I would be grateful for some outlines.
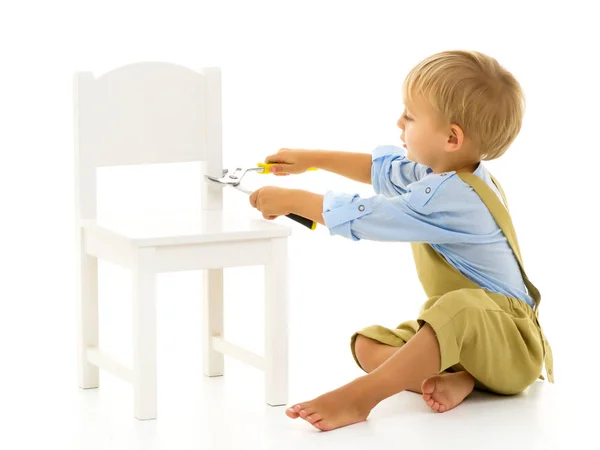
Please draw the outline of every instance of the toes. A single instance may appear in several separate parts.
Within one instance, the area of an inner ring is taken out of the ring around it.
[[[438,411],[441,413],[445,412],[446,411],[446,407],[444,405],[440,405],[440,407]]]
[[[299,415],[292,406],[291,408],[288,408],[285,412],[288,417],[293,419],[297,419],[299,416]]]
[[[318,422],[317,422],[314,424],[313,425],[317,428],[322,431],[330,431],[334,429],[336,427],[334,427],[330,424],[322,420]]]
[[[315,424],[315,422],[318,422],[323,419],[322,418],[319,413],[316,413],[309,415],[304,419],[306,420],[312,424]]]
[[[313,406],[309,404],[299,404],[294,407],[295,411],[302,417],[304,418],[309,415],[310,415],[315,412],[315,410]]]
[[[313,412],[310,408],[310,404],[297,404],[287,409],[286,410],[285,412],[287,416],[293,419],[297,419],[299,417],[303,417],[302,415],[302,411],[304,411],[304,415],[309,414]]]
[[[433,410],[438,411],[440,406],[438,402],[434,402],[432,408]]]
[[[304,404],[298,404],[293,407],[297,413],[299,413],[303,410],[306,410],[310,408],[310,404],[302,403]]]
[[[301,410],[299,413],[300,417],[305,420],[311,423],[312,423],[310,419],[311,417],[317,415],[315,416],[319,418],[320,421],[321,417],[319,415],[314,413],[314,411],[308,410]],[[316,419],[312,420],[315,421],[318,419]]]
[[[434,404],[435,403],[433,399],[430,398],[426,403],[428,406],[432,407]]]
[[[321,415],[315,412],[313,407],[309,404],[298,404],[288,408],[285,412],[287,416],[293,419],[301,418],[314,425],[322,419]]]
[[[315,421],[315,422],[311,424],[317,429],[321,431],[327,431],[331,430],[324,424],[322,420]]]

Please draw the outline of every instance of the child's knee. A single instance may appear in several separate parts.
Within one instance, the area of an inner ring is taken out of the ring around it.
[[[354,349],[358,359],[361,360],[367,355],[371,353],[373,348],[377,343],[372,339],[371,339],[359,334],[356,338],[354,345]]]
[[[359,334],[356,338],[354,345],[354,352],[357,360],[361,367],[364,371],[369,372],[375,369],[377,367],[373,367],[373,351],[375,347],[381,344],[374,340]]]

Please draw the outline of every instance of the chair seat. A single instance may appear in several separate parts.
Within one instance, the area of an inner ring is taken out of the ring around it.
[[[208,211],[204,210],[197,213],[183,213],[175,215],[145,217],[147,216],[107,217],[96,220],[86,219],[81,221],[82,228],[88,233],[116,236],[127,239],[132,244],[139,247],[151,247],[211,243],[231,241],[278,238],[290,236],[292,231],[290,227],[278,223],[270,222],[260,218],[251,218],[248,213],[241,213],[233,211]],[[281,221],[288,219],[282,218],[276,220]]]

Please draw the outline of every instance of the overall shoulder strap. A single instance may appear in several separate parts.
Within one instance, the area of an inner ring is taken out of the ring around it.
[[[513,223],[507,208],[502,203],[494,191],[488,186],[486,182],[476,175],[472,173],[458,173],[457,175],[466,183],[472,187],[484,203],[494,218],[496,222],[506,237],[509,244],[518,262],[524,281],[529,293],[537,305],[541,298],[539,291],[531,282],[528,278],[525,271],[517,238]],[[499,184],[493,177],[492,179],[505,199],[504,193]]]

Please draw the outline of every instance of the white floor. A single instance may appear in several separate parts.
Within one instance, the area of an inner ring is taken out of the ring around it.
[[[384,448],[529,449],[569,449],[569,439],[580,435],[578,430],[583,424],[573,417],[571,423],[564,422],[566,414],[559,414],[565,406],[555,388],[540,382],[531,387],[527,393],[514,398],[500,398],[477,393],[459,408],[444,414],[435,414],[426,408],[417,394],[403,393],[386,400],[375,409],[367,422],[322,434],[300,420],[293,421],[286,418],[282,408],[273,408],[262,404],[262,377],[255,370],[228,363],[229,377],[213,379],[199,378],[196,372],[174,377],[175,371],[160,379],[162,388],[159,399],[160,417],[155,421],[138,421],[131,416],[132,404],[129,386],[107,376],[103,378],[101,389],[81,391],[72,384],[63,382],[55,385],[19,386],[9,393],[8,402],[18,408],[7,412],[0,435],[0,449],[40,448],[49,444],[62,449],[145,449],[311,449],[340,448],[349,449]],[[313,386],[302,390],[296,376],[293,393],[319,391],[315,384],[319,377],[315,375],[307,377]],[[588,412],[588,419],[598,415],[588,402],[577,413]],[[343,374],[328,370],[327,385],[335,379],[346,379]],[[310,398],[299,394],[294,396],[295,400]],[[21,396],[24,402],[13,402]]]
[[[504,398],[476,393],[459,408],[444,414],[432,413],[415,393],[401,393],[379,404],[367,422],[327,433],[319,432],[300,420],[292,421],[285,416],[284,407],[272,408],[263,403],[263,375],[255,369],[227,359],[225,377],[209,379],[202,376],[200,351],[201,277],[198,273],[167,274],[158,278],[159,418],[155,421],[141,422],[133,418],[131,386],[107,374],[101,374],[100,389],[84,391],[76,387],[74,301],[71,272],[48,266],[53,271],[39,283],[12,280],[22,286],[21,298],[2,291],[0,313],[0,450],[52,447],[79,450],[292,449],[438,448],[473,449],[569,449],[585,435],[595,433],[599,418],[593,386],[594,363],[594,328],[585,325],[586,316],[578,316],[577,332],[561,336],[560,317],[548,319],[549,337],[554,344],[558,385],[539,382],[519,397]],[[391,269],[362,265],[358,276],[348,276],[358,263],[352,256],[353,249],[341,244],[330,244],[328,253],[305,263],[296,255],[315,254],[326,238],[311,237],[312,244],[302,234],[291,247],[292,269],[290,308],[290,402],[309,400],[362,374],[351,358],[347,339],[355,328],[377,322],[389,325],[411,316],[423,295],[406,260],[402,290],[389,296],[393,279]],[[226,332],[228,339],[260,354],[262,346],[261,268],[239,268],[226,273]],[[131,356],[129,282],[128,273],[102,263],[100,267],[100,330],[102,347],[127,362]],[[327,271],[335,262],[336,271]],[[385,277],[386,282],[370,282]]]

